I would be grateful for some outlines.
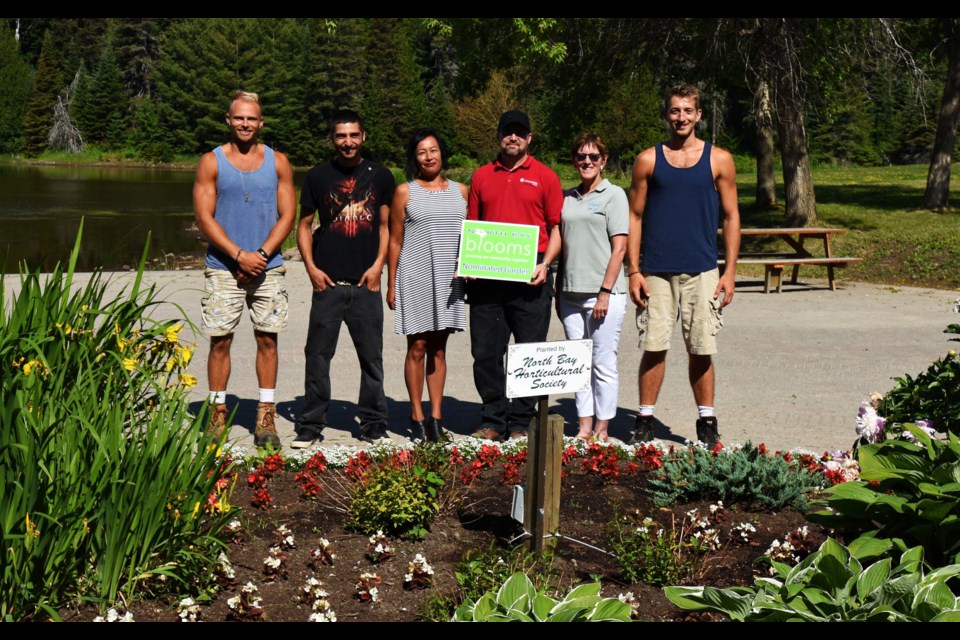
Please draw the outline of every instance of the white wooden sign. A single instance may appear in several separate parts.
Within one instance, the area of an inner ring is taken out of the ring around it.
[[[571,341],[513,344],[508,347],[507,366],[506,394],[508,398],[539,396],[575,392],[588,389],[590,384],[592,364],[592,340],[575,340]]]

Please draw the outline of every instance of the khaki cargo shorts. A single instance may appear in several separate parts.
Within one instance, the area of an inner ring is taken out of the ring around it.
[[[714,295],[719,279],[719,271],[716,269],[698,274],[644,274],[651,295],[642,311],[638,306],[637,323],[640,338],[639,347],[645,351],[664,351],[669,349],[671,336],[677,319],[681,320],[683,337],[689,355],[713,355],[717,353],[716,336],[723,324],[721,308],[722,296],[714,300]]]
[[[256,330],[267,333],[285,332],[288,324],[288,294],[285,282],[285,267],[281,266],[266,271],[257,278],[239,285],[233,274],[228,270],[206,268],[204,272],[206,296],[201,299],[202,312],[201,321],[203,332],[209,337],[231,335],[239,324],[244,306],[248,306],[252,324]]]

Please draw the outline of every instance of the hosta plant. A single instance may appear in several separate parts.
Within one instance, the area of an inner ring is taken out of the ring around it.
[[[925,573],[922,547],[915,547],[903,553],[895,565],[892,558],[885,558],[865,567],[848,548],[829,538],[819,550],[795,566],[773,562],[774,576],[756,578],[755,587],[738,587],[727,589],[676,586],[665,588],[666,597],[676,605],[685,610],[719,613],[735,621],[960,621],[960,601],[946,583],[960,573],[960,565],[950,565]]]
[[[946,440],[935,439],[922,429],[913,425],[906,426],[916,439],[916,443],[892,439],[860,447],[858,454],[861,470],[860,480],[837,485],[826,490],[822,509],[807,516],[812,521],[841,531],[861,558],[868,548],[873,555],[881,555],[894,544],[901,551],[918,544],[924,547],[927,560],[935,566],[960,561],[960,437],[951,433]]]
[[[526,574],[514,573],[496,592],[488,592],[475,602],[469,599],[463,602],[455,612],[454,621],[463,622],[597,622],[630,621],[631,606],[615,598],[604,598],[600,596],[601,585],[597,583],[584,584],[574,588],[561,600],[557,600],[537,590]]]

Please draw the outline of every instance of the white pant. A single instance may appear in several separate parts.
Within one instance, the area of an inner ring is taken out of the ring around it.
[[[609,420],[615,417],[618,403],[619,382],[617,364],[618,347],[626,306],[626,294],[610,294],[607,316],[601,320],[594,319],[592,314],[597,298],[596,294],[561,293],[559,297],[559,313],[567,339],[593,339],[592,381],[590,390],[575,393],[578,417],[596,416],[599,420]]]

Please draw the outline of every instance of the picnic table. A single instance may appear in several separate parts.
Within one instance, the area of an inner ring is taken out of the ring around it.
[[[778,293],[782,292],[782,270],[787,265],[793,265],[791,283],[796,285],[800,266],[805,265],[827,266],[829,289],[836,291],[834,269],[845,267],[852,263],[862,262],[862,258],[833,256],[829,240],[832,235],[847,233],[847,229],[804,227],[802,228],[741,228],[741,236],[768,236],[781,239],[791,248],[793,252],[741,252],[738,256],[738,264],[762,264],[765,268],[764,293],[770,293],[772,286]],[[815,256],[805,248],[804,244],[807,239],[822,240],[824,256]],[[726,261],[722,253],[718,260],[721,270]]]

